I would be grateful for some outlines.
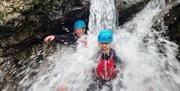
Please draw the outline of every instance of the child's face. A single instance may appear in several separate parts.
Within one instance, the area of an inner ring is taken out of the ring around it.
[[[107,43],[103,42],[105,43],[99,43],[102,51],[105,52],[109,52],[110,46],[111,48],[111,43]]]
[[[76,29],[74,30],[76,35],[79,37],[80,37],[85,34],[85,29],[83,28],[79,28],[81,29]]]

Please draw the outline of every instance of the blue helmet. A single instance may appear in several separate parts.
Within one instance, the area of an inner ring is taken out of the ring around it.
[[[104,29],[100,31],[98,37],[98,42],[101,42],[99,43],[104,42],[109,43],[113,41],[113,34],[112,30]]]
[[[85,28],[86,26],[85,21],[83,20],[77,20],[74,24],[74,29],[76,29]]]

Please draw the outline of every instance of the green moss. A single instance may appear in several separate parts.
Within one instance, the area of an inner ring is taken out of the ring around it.
[[[32,4],[35,5],[39,4],[40,1],[43,1],[41,0],[32,0]]]
[[[6,15],[1,11],[0,12],[0,21],[3,21],[3,17]]]

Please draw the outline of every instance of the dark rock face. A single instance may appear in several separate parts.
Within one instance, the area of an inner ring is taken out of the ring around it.
[[[128,7],[128,6],[127,2],[123,1],[121,1],[121,3],[117,6],[116,6],[118,11],[119,17],[118,16],[118,21],[119,25],[121,25],[130,20],[134,17],[134,15],[144,8],[149,1],[150,0],[140,0],[137,2],[132,3],[132,5]]]
[[[168,27],[168,35],[169,35],[171,40],[174,41],[180,46],[180,12],[179,14],[180,10],[180,4],[176,5],[173,7],[172,8],[169,12],[169,13],[165,15],[164,19],[166,27],[167,25]],[[180,56],[178,57],[179,59],[180,61]],[[179,50],[180,52],[180,48],[179,46]]]
[[[180,41],[180,12],[179,14],[180,10],[180,4],[177,5],[173,7],[172,8],[168,14],[167,13],[164,19],[165,21],[165,25],[167,25],[169,30],[168,33],[173,41],[176,41],[179,45]]]
[[[18,49],[19,45],[24,45],[24,47],[27,47],[28,45],[32,45],[35,43],[37,43],[43,40],[44,37],[50,34],[62,34],[70,32],[72,32],[73,28],[72,27],[74,21],[78,19],[87,19],[89,13],[88,8],[89,7],[88,3],[83,3],[85,4],[84,6],[80,0],[56,0],[58,1],[50,0],[40,0],[28,9],[20,12],[21,15],[17,18],[13,19],[9,21],[5,24],[4,25],[0,25],[0,30],[1,35],[0,36],[1,42],[0,46],[2,49],[6,49],[8,50],[10,48],[14,49]],[[12,54],[11,52],[9,53],[5,53],[8,54]],[[21,49],[23,49],[22,46]]]

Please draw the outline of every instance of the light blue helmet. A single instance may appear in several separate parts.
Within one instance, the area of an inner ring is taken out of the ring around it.
[[[100,31],[98,37],[98,42],[103,43],[101,42],[109,43],[113,41],[113,34],[112,30],[106,29],[104,29]]]
[[[77,20],[74,24],[74,29],[86,28],[86,25],[84,20]]]

